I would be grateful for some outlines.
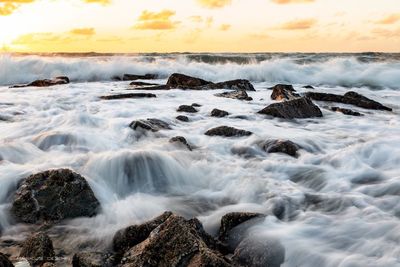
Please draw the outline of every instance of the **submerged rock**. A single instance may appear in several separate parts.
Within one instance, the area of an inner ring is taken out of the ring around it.
[[[84,177],[68,169],[57,169],[55,170],[50,170],[31,175],[23,181],[15,195],[10,212],[17,221],[28,223],[35,223],[43,221],[57,221],[65,219],[80,217],[90,217],[96,215],[100,208],[100,204]]]
[[[246,92],[247,91],[241,90],[237,90],[239,91],[228,92],[224,92],[219,94],[215,94],[215,96],[229,98],[241,100],[243,100],[249,101],[254,100],[251,97],[250,98]]]
[[[264,142],[259,145],[268,153],[282,153],[295,157],[297,156],[297,152],[299,148],[299,146],[293,142],[288,140],[268,140]]]
[[[132,82],[128,85],[135,86],[156,86],[160,84],[150,83],[143,82],[139,82],[135,81],[137,82]]]
[[[323,116],[321,111],[318,106],[315,105],[310,99],[303,97],[295,99],[278,103],[274,103],[268,106],[262,110],[258,112],[258,113],[286,119],[300,118],[304,118],[321,117]]]
[[[149,131],[155,132],[166,129],[167,130],[171,129],[171,128],[168,123],[165,122],[161,120],[153,118],[148,118],[150,119],[142,120],[138,120],[131,122],[132,123],[128,126],[134,130],[138,130],[136,129],[138,128]]]
[[[111,267],[116,266],[115,259],[112,254],[99,252],[79,252],[81,253],[76,253],[73,257],[72,262],[72,266],[75,267]]]
[[[203,106],[197,103],[192,103],[192,105],[190,106],[196,107],[200,107]]]
[[[186,75],[178,73],[173,73],[169,78],[166,84],[167,87],[171,89],[194,89],[194,88],[206,85],[213,83],[202,79],[193,77]]]
[[[180,112],[195,113],[196,113],[199,111],[192,106],[186,105],[182,105],[178,107],[177,111]]]
[[[68,84],[70,81],[68,77],[64,76],[60,76],[52,79],[48,79],[36,80],[28,84],[20,85],[14,85],[10,87],[12,88],[31,87],[46,87],[63,84]]]
[[[192,149],[192,147],[190,146],[185,138],[181,136],[176,136],[172,138],[168,141],[171,143],[176,143],[180,144],[184,146],[191,151]]]
[[[14,267],[14,266],[7,256],[4,254],[0,252],[0,266],[3,267]]]
[[[127,94],[121,94],[102,96],[100,97],[101,99],[106,100],[125,99],[126,98],[155,98],[156,96],[155,94],[147,93],[131,93]]]
[[[189,118],[188,117],[183,115],[180,115],[176,117],[177,120],[185,122],[189,122]]]
[[[343,108],[337,107],[331,107],[330,109],[335,112],[340,112],[346,115],[355,116],[364,116],[361,113],[354,111],[350,109]]]
[[[206,131],[205,135],[212,136],[223,136],[228,137],[239,136],[237,137],[244,136],[248,136],[252,134],[252,132],[240,129],[237,129],[233,127],[225,126],[219,126]]]
[[[35,266],[39,266],[47,262],[55,262],[55,255],[52,241],[51,240],[48,235],[42,232],[33,235],[24,241],[20,256],[26,258],[31,265]]]
[[[224,117],[229,115],[230,114],[226,111],[218,109],[213,109],[211,112],[211,116],[214,117]]]
[[[228,237],[231,230],[240,224],[252,219],[257,218],[265,217],[265,215],[259,213],[243,212],[230,212],[232,213],[225,214],[221,219],[221,225],[219,230],[218,239],[222,241],[226,241]]]
[[[310,85],[305,85],[307,86],[303,86],[303,88],[308,89],[316,89],[314,87]]]
[[[158,75],[156,74],[148,74],[142,75],[128,74],[124,74],[122,80],[126,81],[137,80],[141,79],[144,80],[157,79]]]
[[[291,100],[300,97],[300,96],[301,95],[297,94],[292,85],[278,84],[273,87],[272,86],[273,91],[271,95],[271,99],[274,100]]]

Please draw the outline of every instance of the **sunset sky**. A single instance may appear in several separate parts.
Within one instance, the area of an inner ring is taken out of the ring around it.
[[[317,52],[330,51],[334,52],[373,51],[400,52],[400,0],[0,0],[0,50],[5,51],[37,52],[208,52]]]

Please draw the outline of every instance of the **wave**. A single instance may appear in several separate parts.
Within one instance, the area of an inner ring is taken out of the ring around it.
[[[398,89],[400,82],[400,55],[396,54],[364,53],[366,54],[176,54],[148,55],[66,56],[54,55],[50,56],[28,55],[0,55],[0,85],[7,85],[30,82],[36,79],[47,78],[63,75],[69,76],[73,82],[110,81],[116,76],[121,76],[126,73],[139,74],[153,73],[158,74],[159,78],[164,79],[174,72],[179,72],[214,81],[219,81],[239,78],[248,79],[254,82],[304,84],[319,86],[368,87],[376,89],[385,88]]]

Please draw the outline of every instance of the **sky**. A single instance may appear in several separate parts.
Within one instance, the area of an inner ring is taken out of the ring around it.
[[[400,0],[0,0],[0,51],[13,52],[101,52],[124,53],[174,52],[364,52],[369,51],[400,52]]]

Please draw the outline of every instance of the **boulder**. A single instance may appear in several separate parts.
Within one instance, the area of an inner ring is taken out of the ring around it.
[[[140,80],[138,79],[144,80],[157,79],[158,75],[156,74],[148,74],[142,75],[128,74],[124,74],[122,80],[125,81]]]
[[[150,119],[142,120],[138,120],[131,122],[132,123],[128,126],[134,130],[138,130],[136,129],[139,128],[148,131],[156,132],[160,130],[167,130],[171,129],[171,128],[168,123],[165,122],[161,120],[153,118],[148,118]]]
[[[189,122],[189,118],[188,117],[183,115],[180,115],[176,117],[177,120],[185,122]]]
[[[219,230],[218,239],[222,241],[226,241],[230,231],[237,226],[251,219],[265,217],[265,214],[246,212],[230,212],[232,213],[225,214],[221,219],[221,225]]]
[[[301,95],[297,94],[292,85],[279,84],[272,87],[273,91],[271,95],[271,99],[274,100],[291,100],[300,97],[300,96]]]
[[[68,77],[64,76],[60,76],[52,79],[48,79],[36,80],[28,84],[20,85],[16,85],[10,87],[12,88],[31,87],[46,87],[63,84],[68,84],[70,81]]]
[[[229,115],[230,114],[226,111],[218,109],[213,109],[211,112],[211,116],[214,117],[224,117]]]
[[[335,112],[340,112],[346,115],[353,116],[362,116],[364,115],[360,113],[352,110],[350,109],[343,108],[337,107],[331,107],[330,109]]]
[[[248,96],[247,92],[243,90],[239,90],[237,91],[229,92],[225,92],[217,94],[215,94],[215,96],[229,98],[235,99],[242,100],[250,101],[253,100],[252,98]]]
[[[192,105],[190,106],[196,107],[200,107],[203,106],[197,103],[192,103]]]
[[[232,137],[236,136],[234,137],[248,136],[252,134],[252,132],[244,130],[233,128],[235,127],[223,126],[219,126],[206,131],[205,135],[212,136],[217,136]]]
[[[195,113],[196,113],[199,111],[192,106],[186,105],[182,105],[178,107],[177,111],[180,112]]]
[[[40,266],[47,262],[55,262],[55,255],[52,242],[48,235],[42,232],[40,232],[33,235],[24,241],[20,256],[26,258],[31,265],[36,266]]]
[[[16,220],[20,222],[31,223],[37,223],[43,221],[56,221],[79,217],[90,217],[96,215],[100,209],[100,204],[85,178],[78,174],[68,169],[57,169],[46,171],[31,175],[23,181],[16,193],[11,208],[11,213]]]
[[[258,112],[258,113],[275,117],[283,118],[287,119],[302,118],[323,117],[322,113],[318,106],[317,106],[308,98],[302,97],[296,99],[282,102],[278,103],[274,103],[268,106],[262,110]]]
[[[172,89],[193,89],[197,87],[200,87],[205,85],[212,84],[212,82],[206,81],[202,79],[193,77],[186,75],[177,73],[173,73],[169,78],[166,84],[167,88]]]
[[[256,91],[250,81],[242,79],[235,79],[237,80],[233,80],[216,83],[205,86],[210,89],[227,89],[241,91],[239,90],[248,91]]]
[[[101,96],[100,98],[104,100],[113,100],[117,99],[134,98],[155,98],[156,96],[155,94],[147,93],[130,93],[128,94],[117,94],[113,95]]]
[[[297,156],[297,151],[299,150],[299,146],[293,142],[288,140],[268,140],[264,142],[260,144],[260,145],[265,152],[270,153],[282,153],[295,157]]]
[[[4,254],[0,252],[0,266],[3,267],[14,267],[14,266],[7,256]]]
[[[169,141],[171,143],[179,144],[186,147],[188,150],[192,151],[192,147],[190,146],[185,138],[181,136],[174,136],[176,137],[172,137]]]
[[[115,259],[112,254],[99,252],[79,252],[81,253],[76,253],[73,257],[72,262],[72,266],[75,267],[111,267],[116,266],[115,261]]]

